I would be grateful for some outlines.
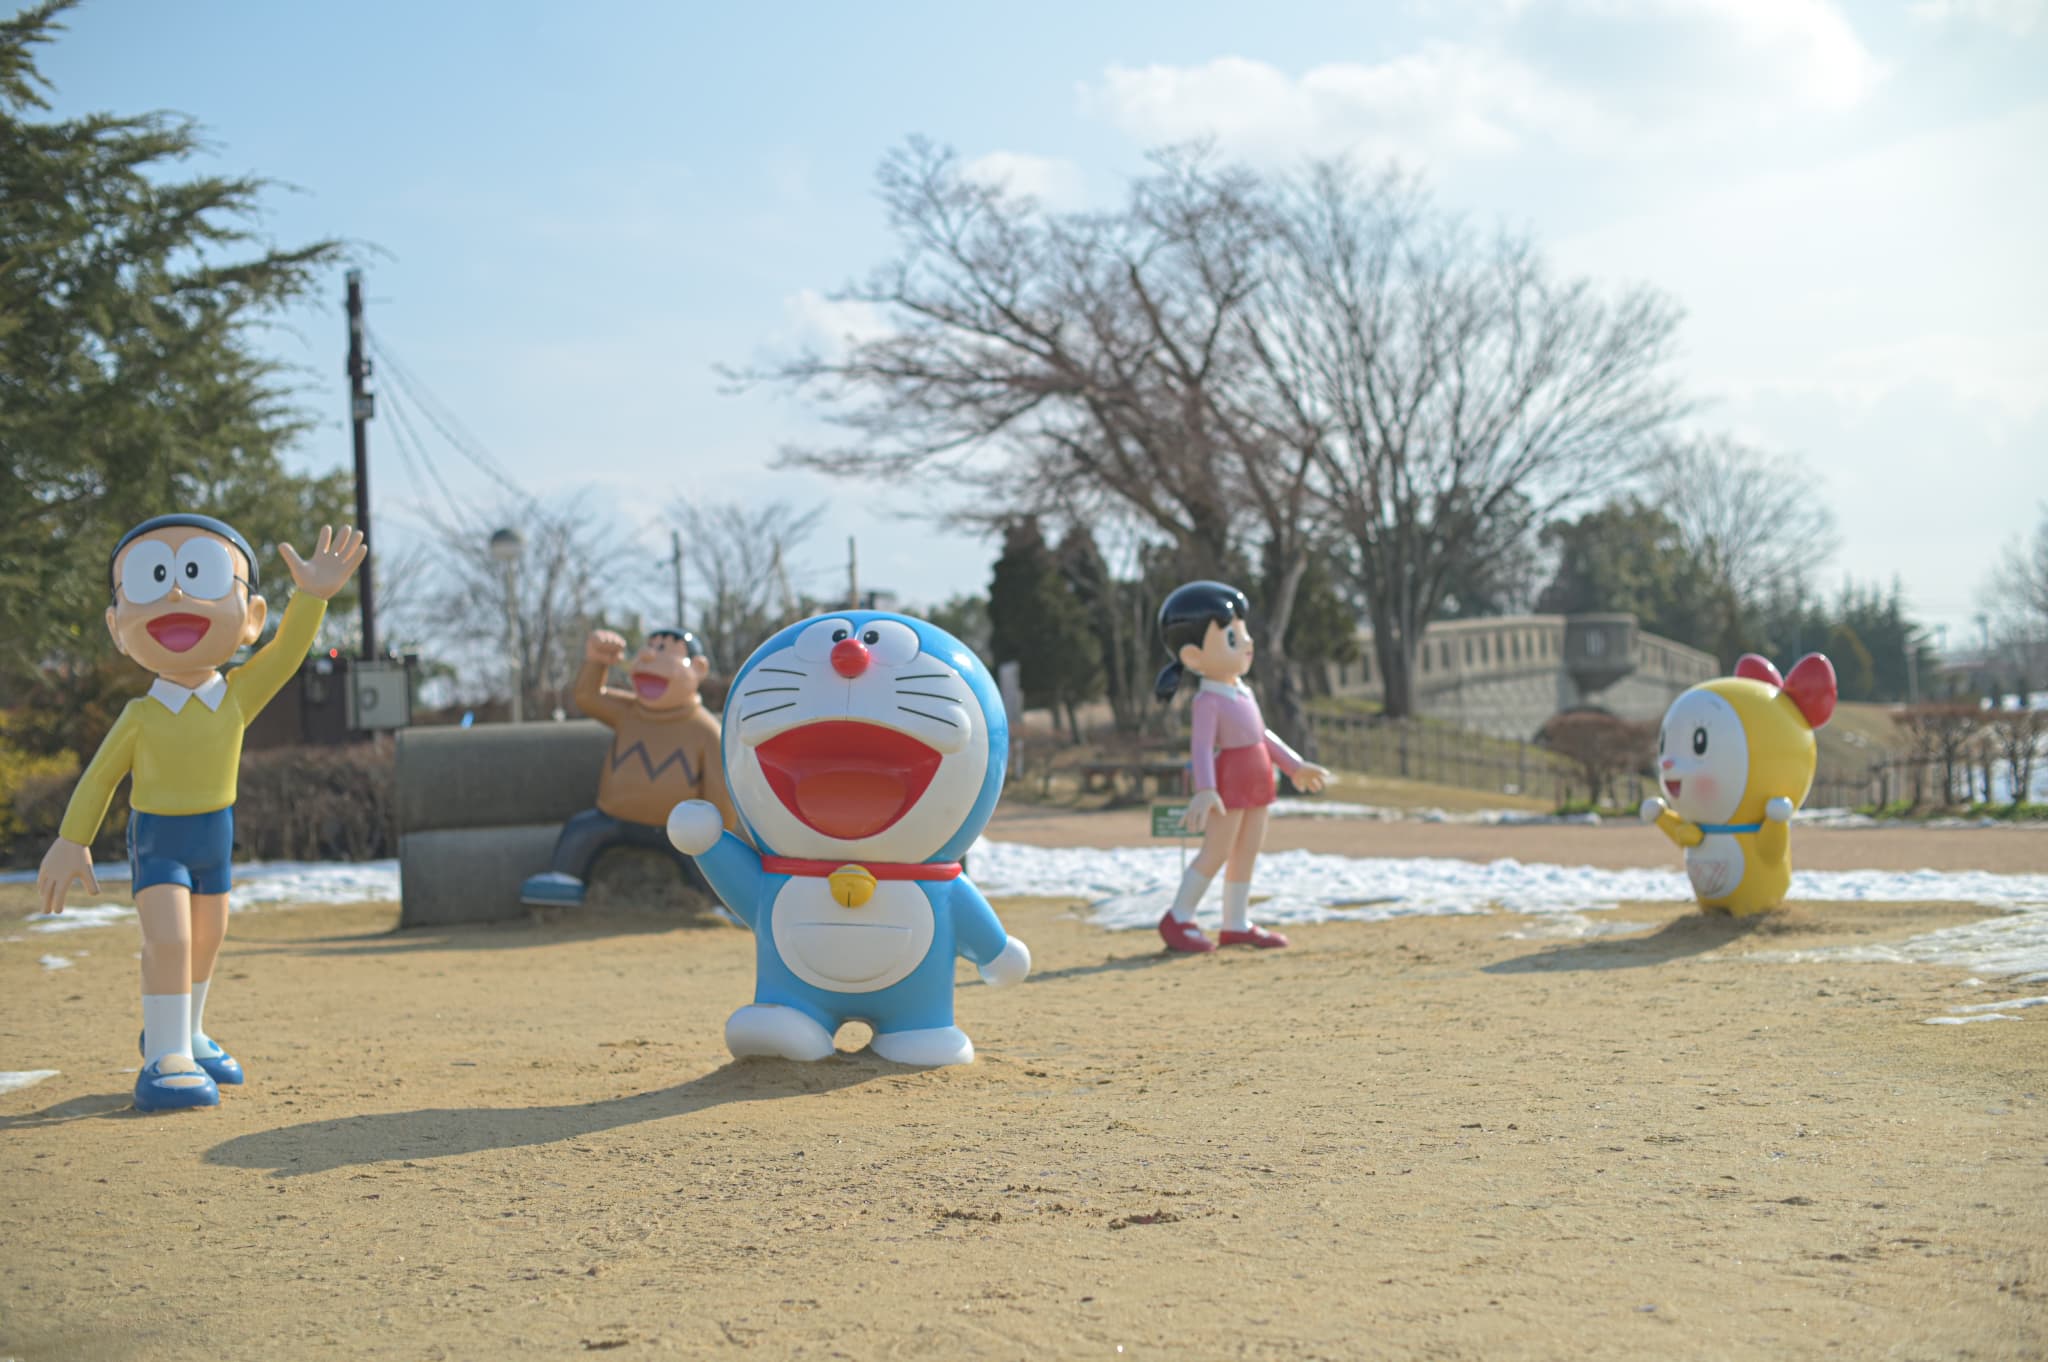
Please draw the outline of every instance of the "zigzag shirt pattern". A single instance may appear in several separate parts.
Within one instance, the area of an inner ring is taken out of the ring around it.
[[[697,770],[689,760],[688,755],[679,747],[671,752],[656,765],[643,741],[637,740],[621,751],[622,737],[615,735],[611,755],[610,770],[616,772],[633,757],[638,756],[646,780],[656,783],[670,764],[680,764],[686,779],[694,786],[699,778]]]
[[[615,819],[651,827],[664,827],[671,809],[687,800],[705,799],[717,807],[729,830],[738,825],[723,778],[720,719],[698,704],[685,711],[649,711],[633,695],[602,687],[605,670],[602,663],[586,663],[573,694],[579,710],[613,729],[614,738],[606,763],[599,773],[597,809]]]

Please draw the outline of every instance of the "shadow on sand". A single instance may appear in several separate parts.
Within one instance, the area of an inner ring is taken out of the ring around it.
[[[0,1117],[0,1133],[66,1124],[84,1120],[146,1118],[153,1114],[140,1113],[134,1110],[132,1092],[125,1090],[86,1095],[68,1099],[39,1111]],[[173,1117],[182,1113],[167,1113]]]
[[[687,1115],[722,1105],[827,1093],[878,1078],[912,1072],[872,1057],[843,1054],[814,1065],[775,1060],[733,1061],[701,1077],[662,1089],[609,1100],[555,1106],[444,1108],[370,1114],[315,1121],[234,1137],[206,1151],[204,1160],[210,1165],[269,1171],[272,1177],[286,1178],[390,1161],[438,1159],[489,1150],[549,1144],[636,1124]]]
[[[1654,966],[1704,954],[1753,933],[1759,919],[1688,913],[1645,935],[1585,941],[1549,948],[1481,967],[1484,973],[1502,975],[1622,969]]]

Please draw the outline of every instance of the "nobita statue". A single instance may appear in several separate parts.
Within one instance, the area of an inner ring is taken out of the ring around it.
[[[115,648],[155,676],[148,691],[125,706],[75,787],[57,837],[41,863],[38,884],[44,912],[59,913],[74,882],[99,892],[90,850],[121,778],[132,777],[127,841],[133,894],[142,933],[142,1065],[133,1090],[137,1110],[153,1111],[218,1105],[220,1087],[245,1081],[240,1063],[203,1030],[203,1016],[227,923],[239,761],[246,727],[297,671],[316,637],[329,599],[341,590],[368,552],[361,532],[322,528],[312,557],[302,560],[288,543],[277,546],[296,587],[272,641],[225,675],[220,669],[262,634],[269,608],[259,594],[255,553],[241,533],[210,515],[160,514],[137,525],[118,541],[108,563],[111,597],[105,620]]]

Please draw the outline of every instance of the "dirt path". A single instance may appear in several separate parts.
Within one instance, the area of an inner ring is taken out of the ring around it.
[[[751,942],[740,930],[616,913],[539,925],[396,934],[391,906],[238,914],[209,1016],[253,1076],[216,1111],[152,1118],[126,1112],[135,1004],[132,926],[0,941],[0,1069],[61,1069],[61,1076],[0,1098],[0,1357],[34,1359],[792,1355],[863,1358],[2040,1358],[2048,1348],[2048,1007],[1984,1026],[1924,1026],[1924,1018],[2011,990],[1962,986],[1956,970],[1755,960],[1759,952],[1899,937],[1983,915],[1945,907],[1829,906],[1746,931],[1670,906],[1622,910],[1636,937],[1545,939],[1556,923],[1502,915],[1308,927],[1287,952],[1167,960],[1148,934],[1102,932],[1053,902],[999,905],[1038,960],[1032,980],[1008,991],[962,986],[959,1015],[983,1052],[972,1068],[917,1074],[847,1054],[817,1066],[726,1062],[720,1025],[751,988]],[[1407,828],[1452,845],[1486,831]],[[1590,831],[1619,853],[1649,836]]]

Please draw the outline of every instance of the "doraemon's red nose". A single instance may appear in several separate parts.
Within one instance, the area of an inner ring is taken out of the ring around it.
[[[869,666],[870,656],[868,648],[856,638],[847,638],[834,645],[829,656],[836,672],[850,680],[861,676]]]

